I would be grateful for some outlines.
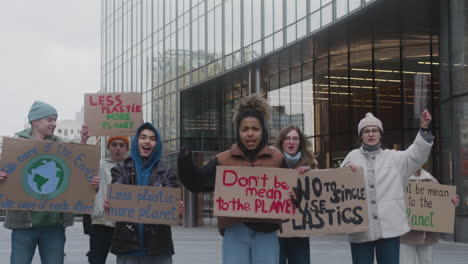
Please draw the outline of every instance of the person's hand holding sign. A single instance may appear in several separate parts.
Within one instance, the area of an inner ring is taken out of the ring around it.
[[[94,188],[97,190],[99,189],[100,180],[99,176],[94,176],[90,182],[90,183],[93,187]]]
[[[0,183],[5,181],[6,179],[7,181],[8,176],[6,172],[2,171],[0,171]]]

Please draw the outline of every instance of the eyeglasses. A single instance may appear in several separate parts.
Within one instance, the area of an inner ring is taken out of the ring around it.
[[[285,137],[284,141],[288,141],[297,142],[299,141],[299,137]]]
[[[372,133],[372,134],[376,134],[380,133],[380,130],[377,128],[373,128],[375,129],[365,129],[361,132],[365,135],[368,135]]]

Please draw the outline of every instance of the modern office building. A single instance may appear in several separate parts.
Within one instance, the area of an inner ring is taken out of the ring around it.
[[[271,141],[283,126],[295,124],[302,128],[318,154],[320,168],[338,167],[342,159],[358,143],[357,124],[366,112],[372,112],[384,122],[384,142],[387,148],[404,149],[410,145],[418,130],[420,113],[426,108],[431,111],[433,118],[432,128],[436,138],[430,160],[425,167],[443,183],[456,185],[462,201],[468,201],[468,80],[465,56],[468,52],[468,1],[456,0],[176,0],[102,0],[102,92],[138,91],[143,93],[145,120],[152,121],[162,132],[166,162],[176,170],[177,150],[182,146],[190,147],[196,154],[196,160],[202,164],[216,153],[227,149],[234,141],[234,129],[232,121],[232,109],[239,99],[252,93],[265,93],[274,113],[269,128]],[[463,202],[456,211],[455,240],[468,242],[468,204]],[[209,213],[210,204],[209,195],[204,195],[197,204],[187,195],[189,217],[197,207]]]

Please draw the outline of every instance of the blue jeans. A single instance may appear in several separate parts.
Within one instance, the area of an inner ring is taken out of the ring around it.
[[[40,227],[36,228],[14,229],[12,230],[11,241],[11,248],[10,264],[31,264],[37,245],[38,247],[42,264],[59,264],[64,262],[65,229],[63,226],[55,226],[53,227]]]
[[[257,232],[252,230],[244,224],[238,224],[225,229],[223,239],[223,264],[277,264],[279,261],[279,244],[277,234],[277,232]]]
[[[309,237],[293,237],[289,238],[279,238],[280,248],[280,255],[279,264],[286,264],[286,259],[288,264],[310,264],[310,250]]]
[[[377,259],[377,264],[399,264],[400,246],[400,238],[398,237],[393,238],[381,239],[373,241],[361,243],[351,243],[351,249],[353,264],[374,264],[374,252]]]

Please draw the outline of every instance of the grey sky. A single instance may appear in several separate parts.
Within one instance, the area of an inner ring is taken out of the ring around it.
[[[84,93],[98,91],[100,86],[100,24],[101,0],[0,0],[0,114],[0,136],[11,136],[16,132],[21,130],[27,121],[27,114],[33,101],[40,100],[49,103],[58,109],[58,120],[73,119],[82,106]]]

